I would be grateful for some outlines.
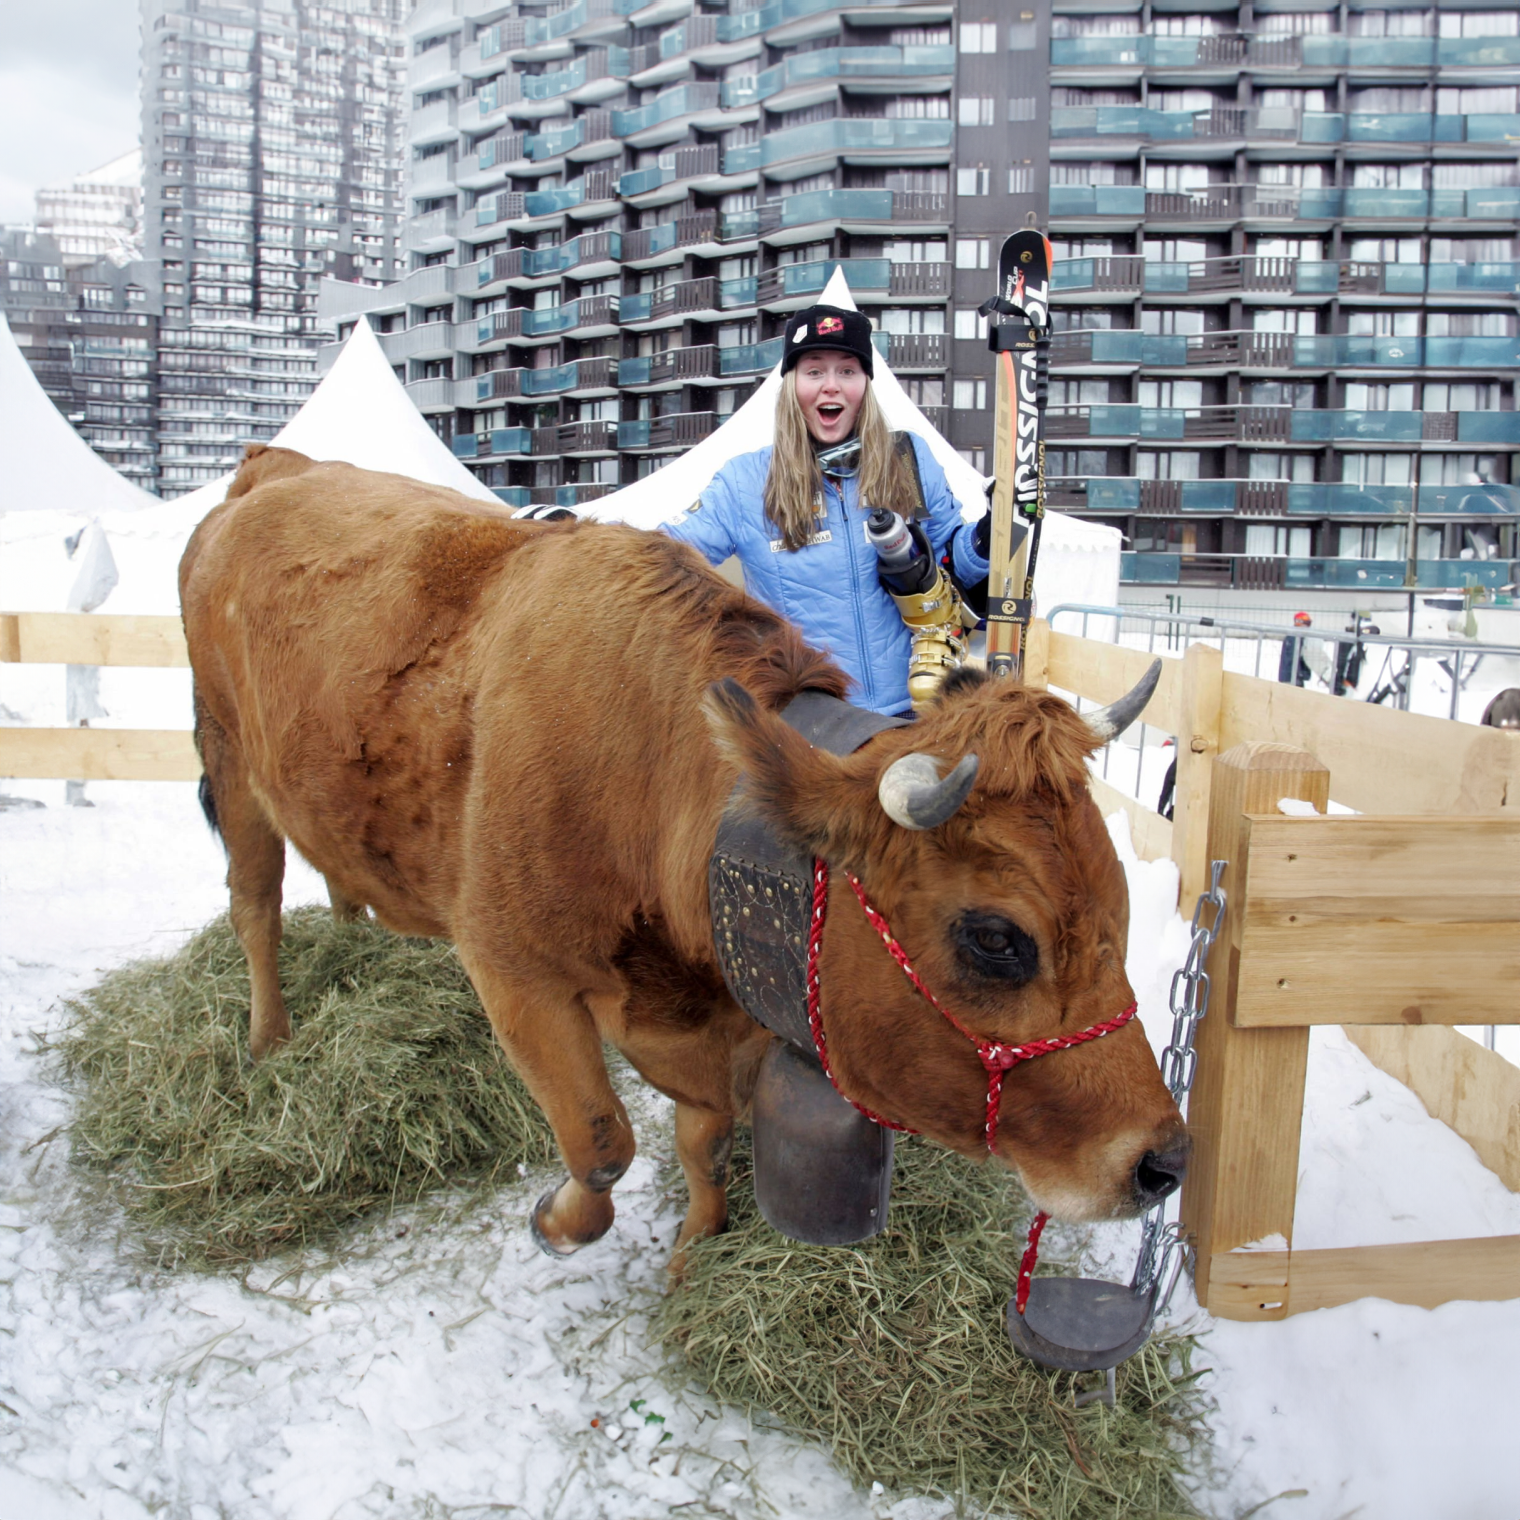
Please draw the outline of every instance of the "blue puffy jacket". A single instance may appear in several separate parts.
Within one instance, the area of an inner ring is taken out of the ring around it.
[[[875,711],[893,715],[910,711],[907,680],[912,638],[896,606],[878,581],[876,553],[866,538],[856,477],[825,477],[823,506],[812,541],[797,551],[785,550],[778,527],[764,513],[764,492],[772,450],[769,446],[730,460],[703,491],[697,503],[663,529],[666,533],[697,548],[714,565],[736,554],[743,569],[747,591],[798,625],[810,644],[827,650],[852,679],[851,700]],[[920,521],[938,558],[953,538],[952,564],[958,581],[969,586],[987,578],[989,563],[977,552],[940,466],[921,437],[910,435],[918,463],[926,510]]]

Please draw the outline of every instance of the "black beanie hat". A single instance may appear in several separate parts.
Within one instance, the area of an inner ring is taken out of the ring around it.
[[[873,377],[874,348],[871,341],[871,323],[861,312],[819,304],[792,315],[786,319],[782,373],[791,370],[805,352],[817,350],[832,350],[848,353],[858,358],[867,376]]]

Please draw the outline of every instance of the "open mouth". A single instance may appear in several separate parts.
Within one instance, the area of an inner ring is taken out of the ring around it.
[[[821,422],[827,424],[835,422],[843,416],[845,408],[840,404],[832,403],[824,403],[817,406],[817,412]]]

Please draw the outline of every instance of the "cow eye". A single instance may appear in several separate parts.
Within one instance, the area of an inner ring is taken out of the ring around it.
[[[975,973],[1021,984],[1032,979],[1038,971],[1038,948],[1033,939],[1015,924],[1000,915],[971,913],[964,916],[957,927],[958,951],[963,962]]]

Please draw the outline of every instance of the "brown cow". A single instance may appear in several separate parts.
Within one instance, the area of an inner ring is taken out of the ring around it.
[[[448,490],[255,446],[228,496],[191,538],[179,572],[207,794],[228,851],[232,915],[253,976],[252,1052],[261,1057],[290,1034],[276,971],[285,839],[324,872],[339,917],[371,908],[393,930],[454,941],[499,1039],[551,1122],[570,1176],[534,1210],[541,1244],[563,1254],[603,1235],[614,1218],[610,1190],[634,1157],[634,1135],[602,1061],[607,1040],[676,1105],[676,1140],[691,1199],[677,1246],[724,1226],[726,1168],[735,1117],[745,1115],[769,1035],[726,992],[714,952],[706,870],[724,804],[742,768],[756,805],[785,837],[858,876],[943,1004],[982,1036],[1010,1041],[1074,1032],[1126,1009],[1127,884],[1086,784],[1085,758],[1100,742],[1064,701],[1011,683],[965,680],[917,723],[883,733],[844,759],[810,747],[775,711],[804,688],[842,694],[846,679],[787,624],[668,538],[615,525],[521,523]],[[1104,1038],[1019,1067],[1008,1075],[995,1152],[1048,1211],[1076,1220],[1132,1215],[1177,1185],[1188,1139],[1138,1024]],[[969,1156],[982,1155],[987,1080],[973,1047],[914,992],[846,891],[829,917],[821,945],[822,1015],[837,1082],[850,1098]],[[877,798],[883,771],[911,750],[951,763],[975,751],[981,767],[965,805],[934,828],[894,824]]]

